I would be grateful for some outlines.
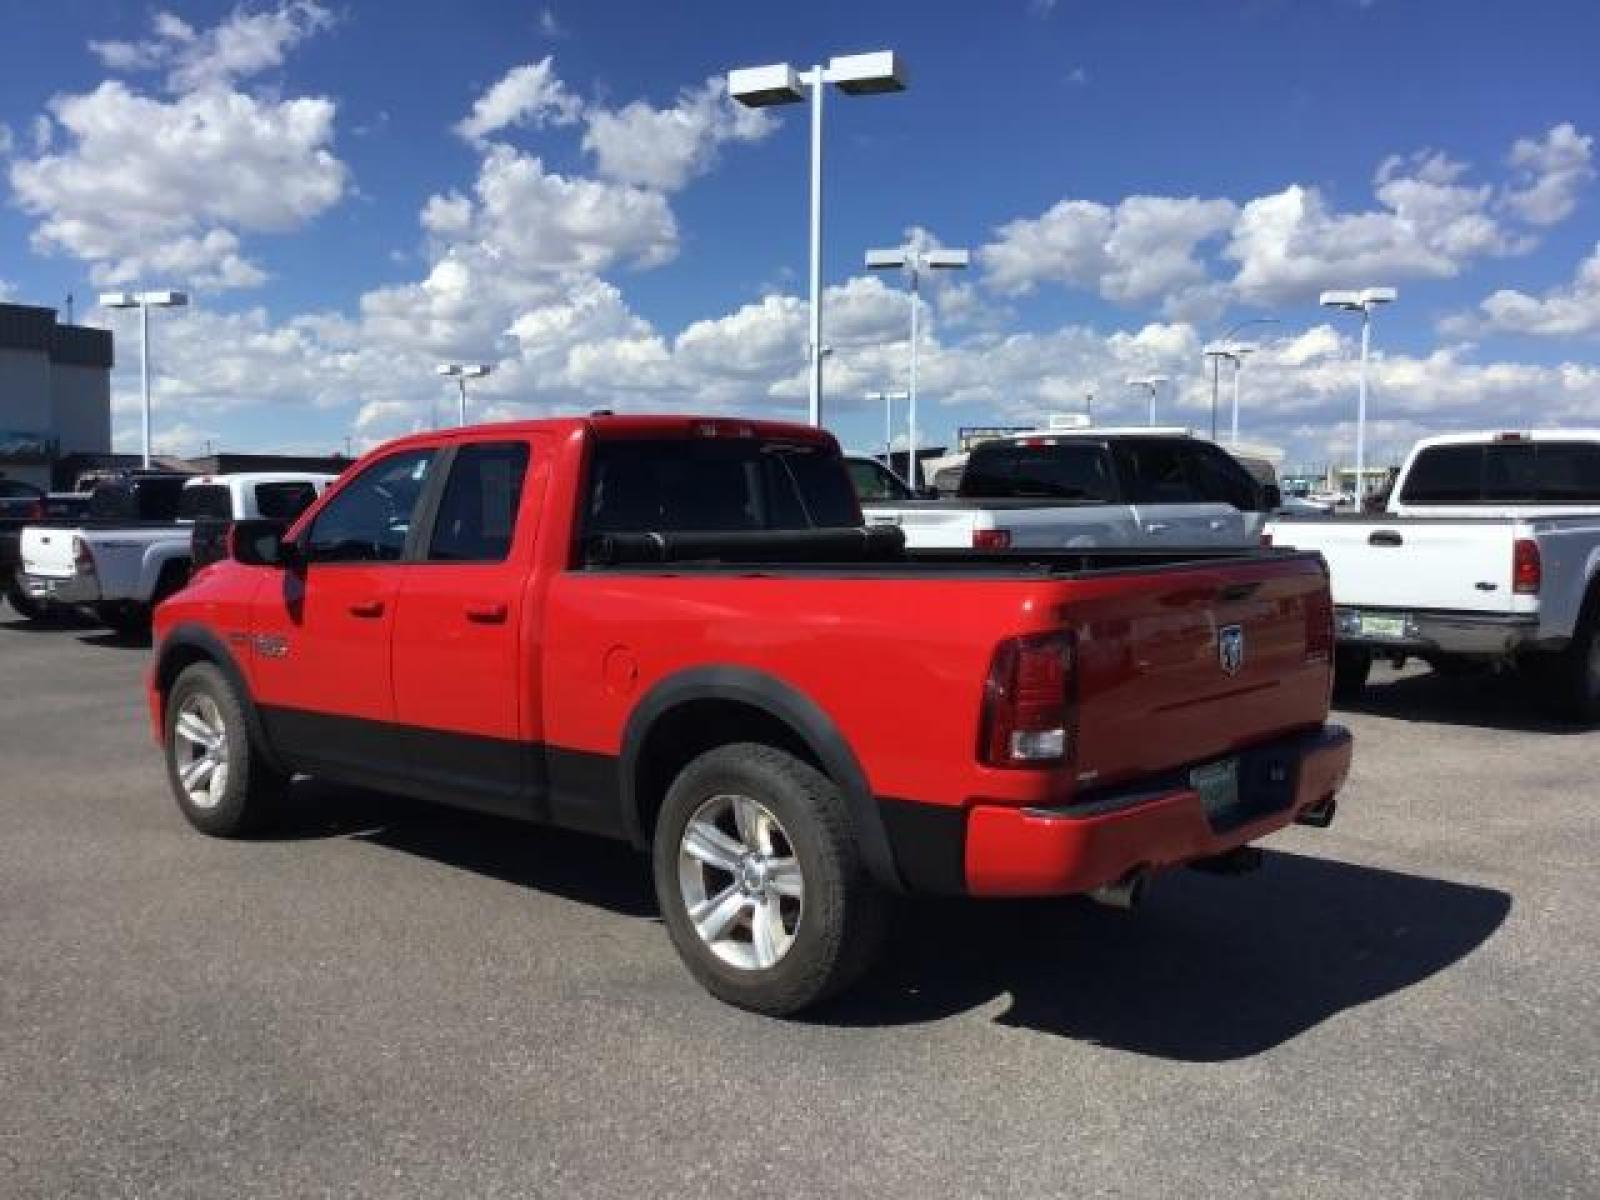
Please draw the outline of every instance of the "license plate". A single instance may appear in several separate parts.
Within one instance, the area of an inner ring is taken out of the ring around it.
[[[1238,803],[1239,783],[1238,759],[1234,758],[1194,768],[1190,773],[1190,785],[1200,796],[1203,807],[1208,816],[1217,816],[1235,807]]]
[[[1360,628],[1363,635],[1390,638],[1403,638],[1406,633],[1406,618],[1402,616],[1390,616],[1367,614],[1362,614],[1360,621]]]

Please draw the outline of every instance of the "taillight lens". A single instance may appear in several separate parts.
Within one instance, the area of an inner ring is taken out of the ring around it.
[[[975,529],[972,534],[972,548],[980,550],[1002,550],[1009,549],[1011,544],[1011,531],[1003,528],[994,529]]]
[[[24,520],[43,520],[46,516],[45,504],[41,501],[36,501],[30,505],[24,514]]]
[[[1074,683],[1073,641],[1069,633],[1058,632],[1014,638],[1002,643],[996,650],[985,687],[979,749],[981,761],[996,767],[1044,766],[1061,763],[1069,757]]]
[[[96,569],[92,553],[88,544],[80,537],[74,535],[71,546],[75,566],[80,573],[93,574]]]
[[[1329,661],[1333,658],[1335,643],[1335,632],[1334,609],[1330,592],[1324,589],[1307,598],[1305,608],[1305,657],[1312,661]]]
[[[1517,539],[1514,544],[1513,565],[1513,577],[1514,593],[1521,595],[1538,595],[1542,583],[1542,565],[1538,543],[1531,539]]]

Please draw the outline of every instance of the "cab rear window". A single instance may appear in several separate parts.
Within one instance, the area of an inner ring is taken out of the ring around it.
[[[839,454],[819,446],[738,439],[650,440],[602,442],[595,446],[591,466],[585,528],[591,533],[660,532],[723,532],[856,527],[862,522],[855,494]]]
[[[1490,444],[1432,446],[1418,453],[1400,493],[1400,503],[1412,505],[1600,505],[1600,445],[1582,442],[1505,442]]]

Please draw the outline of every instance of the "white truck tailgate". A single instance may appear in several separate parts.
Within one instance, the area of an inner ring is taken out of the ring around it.
[[[28,574],[49,578],[70,578],[76,573],[73,552],[74,531],[69,529],[33,527],[24,527],[19,545],[23,571]]]
[[[1512,579],[1515,526],[1512,521],[1454,520],[1312,520],[1303,522],[1290,519],[1271,524],[1274,545],[1320,551],[1329,565],[1334,602],[1341,607],[1507,613],[1515,608]]]

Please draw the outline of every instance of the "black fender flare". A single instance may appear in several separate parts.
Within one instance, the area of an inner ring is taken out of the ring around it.
[[[633,709],[623,731],[619,779],[624,834],[637,846],[646,846],[636,790],[641,752],[655,723],[683,703],[716,698],[748,705],[783,723],[800,738],[841,791],[855,822],[862,860],[877,883],[896,891],[905,891],[879,809],[858,759],[832,719],[804,693],[774,676],[743,666],[722,665],[691,668],[656,682]]]
[[[285,770],[282,760],[271,743],[243,672],[232,652],[212,630],[199,624],[181,624],[176,626],[163,638],[157,651],[152,676],[157,682],[163,694],[163,704],[170,682],[163,682],[169,672],[169,664],[179,650],[192,650],[221,670],[235,691],[245,716],[252,744],[271,768],[280,772]]]

